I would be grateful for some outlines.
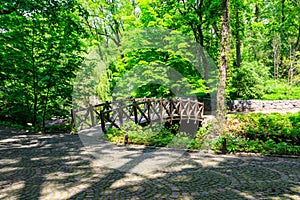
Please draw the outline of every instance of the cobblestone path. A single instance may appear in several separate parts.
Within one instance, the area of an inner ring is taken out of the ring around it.
[[[99,164],[99,158],[95,157],[88,147],[84,146],[78,135],[56,134],[27,134],[3,128],[0,131],[0,199],[56,200],[57,199],[300,199],[300,158],[295,158],[248,156],[216,155],[201,153],[185,153],[166,166],[155,171],[142,174],[132,172],[123,165],[141,161],[135,157],[129,157],[126,163],[120,162],[118,167],[103,166]],[[130,150],[119,147],[120,156],[126,156],[125,152]],[[141,156],[147,153],[142,150],[133,150],[133,154],[139,151]],[[99,141],[93,141],[96,146]],[[164,155],[170,157],[172,153]]]

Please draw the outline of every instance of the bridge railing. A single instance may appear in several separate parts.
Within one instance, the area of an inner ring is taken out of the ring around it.
[[[119,101],[113,102],[107,102],[100,104],[81,109],[82,110],[73,111],[73,116],[74,122],[76,126],[80,130],[92,127],[96,125],[101,124],[102,129],[105,133],[107,127],[114,127],[119,128],[125,123],[132,121],[137,124],[144,125],[150,124],[151,122],[158,121],[162,122],[166,120],[185,120],[189,123],[189,120],[196,121],[203,121],[204,104],[200,102],[196,99],[184,98],[171,98],[167,99],[163,98],[135,98],[133,99],[127,99]]]

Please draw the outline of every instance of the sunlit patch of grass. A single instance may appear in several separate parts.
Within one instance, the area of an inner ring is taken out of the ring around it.
[[[279,81],[275,82],[274,80],[270,80],[267,84],[267,93],[263,95],[262,99],[265,100],[295,100],[300,99],[300,84],[291,86],[290,85],[282,81]]]

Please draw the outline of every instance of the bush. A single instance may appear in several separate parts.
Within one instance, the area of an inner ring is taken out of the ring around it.
[[[164,125],[158,124],[158,123],[151,126],[143,127],[133,122],[131,122],[126,124],[121,128],[123,129],[108,129],[106,136],[107,137],[109,141],[119,144],[124,142],[124,136],[127,132],[129,139],[128,143],[133,144],[145,145],[158,146],[165,146],[171,142],[174,136],[172,132],[173,127],[169,129],[168,129],[162,126]]]
[[[240,151],[247,152],[275,154],[289,154],[300,155],[300,112],[295,114],[281,114],[277,113],[267,114],[255,113],[239,115],[231,115],[228,121],[228,133],[225,137],[227,140],[227,150],[230,152],[238,152]],[[214,148],[216,150],[221,150],[222,139],[220,139],[215,143]]]
[[[161,147],[165,146],[173,148],[200,149],[206,137],[209,127],[201,128],[197,131],[196,135],[190,134],[183,132],[178,132],[179,127],[175,124],[167,128],[160,124],[155,124],[151,126],[143,127],[131,122],[123,126],[122,129],[114,129],[112,128],[107,130],[106,136],[108,140],[114,143],[119,144],[124,142],[124,135],[127,133],[129,137],[129,143],[132,144],[148,145],[154,146]]]
[[[268,68],[257,62],[244,62],[240,68],[238,68],[234,73],[233,71],[232,83],[230,91],[230,98],[233,99],[260,99],[264,94],[266,90],[266,82],[269,76]]]
[[[204,144],[205,140],[207,137],[209,131],[211,127],[210,123],[208,126],[204,127],[200,127],[196,133],[196,134],[193,140],[188,144],[187,148],[190,149],[202,149],[202,147]]]
[[[228,152],[247,152],[267,154],[279,154],[300,155],[300,112],[293,114],[289,113],[285,114],[274,113],[270,114],[254,113],[238,115],[230,115],[227,124],[227,134],[225,135]],[[109,141],[116,143],[123,143],[125,133],[129,134],[129,143],[136,144],[159,146],[163,146],[192,149],[201,149],[207,137],[210,126],[199,128],[195,136],[182,132],[178,132],[178,125],[167,128],[160,124],[144,127],[144,128],[132,122],[125,125],[121,129],[109,129],[106,135]],[[216,151],[220,151],[222,148],[223,137],[212,144],[211,148]]]

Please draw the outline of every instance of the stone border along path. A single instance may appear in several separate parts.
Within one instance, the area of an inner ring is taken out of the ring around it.
[[[89,148],[83,145],[78,135],[56,134],[31,134],[6,128],[0,128],[0,199],[22,199],[34,200],[39,199],[43,200],[68,199],[300,199],[300,159],[296,158],[224,155],[216,155],[201,153],[185,153],[178,159],[173,162],[168,166],[147,174],[139,174],[113,168],[97,165],[97,159],[90,153]],[[123,148],[124,152],[129,151]]]

